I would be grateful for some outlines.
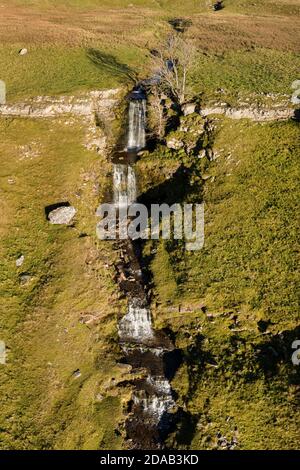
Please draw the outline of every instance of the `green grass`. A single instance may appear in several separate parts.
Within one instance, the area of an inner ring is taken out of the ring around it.
[[[14,24],[12,19],[6,29],[4,25],[1,37],[0,78],[6,82],[8,100],[13,101],[27,97],[52,94],[75,93],[80,90],[86,90],[116,87],[129,82],[127,77],[99,63],[95,65],[88,57],[87,52],[90,47],[112,55],[120,63],[129,67],[141,78],[148,76],[151,72],[146,50],[156,47],[168,30],[167,20],[175,15],[192,16],[193,24],[189,34],[194,37],[199,53],[196,58],[190,81],[194,95],[203,93],[204,99],[213,97],[218,88],[226,89],[222,99],[234,103],[238,96],[263,93],[290,93],[290,85],[298,77],[299,59],[294,38],[297,33],[297,26],[293,20],[297,7],[294,2],[274,2],[267,0],[255,4],[244,1],[228,1],[224,10],[215,15],[208,11],[205,1],[174,2],[166,1],[133,1],[134,9],[128,3],[120,0],[110,2],[102,0],[72,1],[52,1],[42,2],[33,0],[29,2],[17,1],[17,5],[25,5],[31,27],[25,22],[25,30],[19,30],[12,36],[11,29]],[[259,15],[257,24],[243,21],[239,24],[239,13]],[[275,15],[288,15],[281,18],[277,16],[274,25],[268,18],[266,25],[266,45],[263,39],[263,17]],[[42,9],[45,13],[45,19],[48,23],[47,28],[36,13]],[[16,22],[24,21],[21,11],[15,8]],[[23,47],[27,47],[29,52],[24,56],[19,56],[18,51]],[[207,14],[209,29],[205,30],[205,19]],[[61,12],[61,18],[57,18],[56,12]],[[274,37],[274,41],[270,43],[270,37]]]
[[[46,46],[30,45],[28,55],[22,57],[17,54],[22,45],[17,44],[3,47],[0,57],[0,61],[1,79],[6,82],[7,92],[7,100],[12,101],[33,96],[44,95],[70,94],[82,90],[113,88],[126,84],[126,77],[115,74],[108,70],[100,64],[96,65],[90,60],[87,53],[87,49],[78,47]],[[134,50],[128,51],[123,50],[123,56],[130,65],[131,60],[130,54],[134,55]]]
[[[59,6],[84,9],[95,7],[126,8],[130,9],[135,8],[147,8],[164,12],[182,14],[188,14],[192,13],[205,12],[209,9],[207,0],[188,0],[183,3],[178,0],[132,0],[129,4],[127,0],[35,0],[30,0],[30,2],[24,2],[24,0],[13,0],[14,4],[19,5],[34,6],[40,8],[46,8]],[[289,15],[294,14],[300,10],[296,0],[292,0],[287,2],[280,0],[262,0],[256,3],[249,2],[245,0],[226,0],[225,9],[217,14],[237,13],[254,14],[263,12],[268,15]]]
[[[163,241],[159,243],[157,252],[150,266],[153,278],[153,310],[156,327],[169,327],[175,334],[176,346],[182,350],[184,359],[171,384],[178,394],[178,403],[189,413],[169,439],[169,447],[188,449],[220,449],[217,437],[218,431],[230,440],[238,430],[238,449],[297,449],[297,385],[299,381],[299,370],[291,362],[292,342],[299,336],[299,305],[297,293],[298,278],[297,269],[299,253],[297,212],[299,197],[298,181],[299,177],[297,140],[298,126],[296,122],[269,123],[263,124],[217,119],[212,140],[216,159],[210,163],[204,158],[190,168],[185,184],[196,177],[199,171],[208,178],[204,184],[205,220],[205,246],[197,252],[184,252],[180,245],[169,243],[168,252],[164,251]],[[261,319],[267,324],[267,334],[263,334],[259,327]]]
[[[145,245],[144,252],[152,278],[153,310],[156,327],[168,327],[174,332],[176,346],[182,349],[184,360],[171,385],[178,393],[178,404],[190,414],[169,439],[170,448],[216,449],[218,431],[231,438],[237,425],[240,449],[289,449],[297,446],[296,371],[290,360],[290,344],[297,332],[299,306],[296,297],[298,177],[297,126],[294,122],[263,124],[219,119],[215,123],[213,146],[218,158],[212,162],[185,156],[183,150],[176,155],[162,147],[144,154],[136,166],[140,193],[150,192],[171,178],[182,160],[189,169],[184,181],[185,188],[193,187],[192,199],[200,201],[199,176],[209,176],[204,185],[206,246],[199,252],[185,254],[181,244],[158,243],[154,254],[152,242]],[[0,368],[1,395],[0,448],[5,449],[120,449],[124,447],[123,435],[115,432],[124,421],[123,406],[130,396],[130,386],[117,386],[128,379],[128,372],[117,363],[120,353],[117,341],[117,317],[124,306],[113,280],[115,255],[110,244],[97,242],[95,238],[95,208],[104,197],[111,182],[111,168],[105,157],[84,149],[85,123],[67,117],[56,120],[0,119],[1,262],[0,291],[2,300],[0,320],[1,336],[8,349],[8,364]],[[31,23],[30,34],[12,39],[9,28],[1,32],[0,79],[6,81],[9,102],[39,95],[74,94],[81,90],[110,88],[128,84],[128,76],[89,59],[86,51],[91,47],[114,57],[121,71],[130,69],[142,77],[150,75],[145,50],[157,44],[170,16],[199,14],[194,23],[205,21],[205,2],[96,0],[42,1],[17,1],[12,4],[27,6],[27,12],[43,12],[53,24],[46,37],[41,23]],[[285,53],[274,29],[275,48],[261,45],[253,39],[254,30],[242,29],[237,44],[232,47],[240,14],[271,16],[285,15],[280,21],[290,27],[298,7],[295,2],[228,0],[224,11],[206,18],[216,18],[215,41],[207,50],[206,38],[197,35],[199,52],[190,83],[193,94],[202,95],[203,101],[214,98],[216,89],[223,88],[222,100],[236,105],[238,98],[260,101],[259,93],[291,93],[290,84],[298,77],[298,58],[290,43]],[[45,219],[44,206],[66,199],[77,208],[74,227],[52,227]],[[184,137],[189,144],[194,140],[193,128],[202,124],[193,116],[186,119],[191,134]],[[50,17],[56,11],[69,17],[65,35],[60,28],[66,20]],[[228,17],[235,21],[233,33],[219,22]],[[259,319],[270,323],[267,334],[262,334],[258,328]],[[24,286],[20,283],[21,273],[28,273],[32,279]],[[26,255],[23,266],[17,269],[15,261],[22,254]],[[182,194],[181,188],[169,185],[169,194]],[[81,318],[94,317],[94,322],[85,325]],[[24,56],[17,55],[22,46],[30,51]],[[76,16],[92,11],[90,20]],[[82,375],[75,380],[72,374],[79,367]],[[283,344],[277,335],[284,330]],[[279,359],[269,352],[279,350]]]
[[[192,292],[201,292],[214,308],[228,308],[239,309],[242,304],[246,304],[253,314],[256,310],[276,324],[276,329],[284,329],[293,324],[298,314],[298,307],[295,295],[297,239],[297,222],[296,211],[298,198],[297,181],[299,174],[297,161],[299,156],[296,145],[298,128],[296,123],[250,124],[246,122],[232,123],[225,121],[216,137],[215,144],[215,152],[220,151],[220,156],[215,163],[209,164],[209,174],[215,177],[214,181],[209,179],[205,186],[206,220],[206,242],[203,250],[191,255],[187,260],[190,268],[189,279]]]
[[[290,52],[283,52],[274,50],[257,48],[252,50],[229,51],[223,54],[217,55],[199,55],[190,80],[190,85],[194,93],[204,93],[203,100],[205,101],[207,98],[216,97],[215,93],[217,89],[223,89],[224,93],[218,96],[220,100],[234,104],[238,98],[249,97],[250,94],[269,93],[278,93],[291,95],[291,84],[298,77],[299,63],[299,56]],[[256,96],[251,98],[251,103],[259,101],[263,99]]]
[[[1,276],[0,281],[1,301],[1,339],[5,341],[8,352],[7,364],[0,369],[2,389],[1,398],[1,449],[103,448],[108,446],[107,434],[116,436],[110,442],[116,448],[122,447],[122,439],[114,434],[114,429],[122,419],[122,393],[118,391],[119,399],[111,398],[117,394],[115,386],[106,386],[113,374],[117,383],[124,373],[116,364],[118,349],[114,350],[117,314],[121,306],[113,279],[112,268],[105,268],[114,258],[110,245],[104,243],[97,246],[95,231],[95,210],[107,187],[106,173],[111,169],[105,158],[84,149],[84,126],[78,121],[71,123],[66,119],[39,121],[23,119],[2,119],[0,123],[1,141],[0,145],[1,159],[0,186],[3,204],[1,211]],[[68,201],[76,206],[77,212],[74,227],[52,226],[46,220],[44,207],[59,201]],[[114,412],[114,424],[103,408],[111,399]],[[28,273],[32,279],[22,286],[19,279],[22,273]],[[22,253],[25,257],[24,265],[17,269],[15,261]],[[96,317],[93,324],[82,323],[81,318],[89,319],[89,315]],[[82,375],[76,379],[71,374],[79,368]],[[93,189],[98,182],[100,187],[98,193]],[[100,393],[104,403],[96,398]]]

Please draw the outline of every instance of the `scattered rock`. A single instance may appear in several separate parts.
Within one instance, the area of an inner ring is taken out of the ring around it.
[[[196,112],[196,104],[194,103],[187,103],[182,106],[182,109],[184,116],[187,116]]]
[[[77,379],[78,378],[82,375],[81,374],[80,369],[75,370],[72,374],[73,378]]]
[[[21,255],[16,261],[16,265],[17,267],[21,267],[25,259],[24,255]]]
[[[6,349],[5,342],[1,340],[0,341],[0,364],[5,364],[6,362]]]
[[[22,56],[27,54],[28,52],[27,48],[23,48],[19,50],[19,55],[21,55]]]
[[[2,80],[0,80],[0,105],[2,105],[6,104],[6,85],[4,81]]]
[[[22,273],[19,277],[20,283],[21,285],[25,285],[27,284],[31,281],[32,277],[30,274],[26,273]]]
[[[203,158],[206,156],[206,152],[204,148],[198,155],[198,158],[202,159]]]
[[[209,161],[213,161],[214,159],[214,153],[212,149],[211,148],[207,148],[206,151],[206,155]]]
[[[180,140],[179,140],[174,137],[167,140],[167,147],[171,149],[177,150],[183,147],[184,145],[184,143]]]
[[[48,214],[48,219],[51,224],[59,224],[57,225],[64,224],[69,224],[74,217],[76,213],[76,209],[72,206],[63,206],[55,209]]]

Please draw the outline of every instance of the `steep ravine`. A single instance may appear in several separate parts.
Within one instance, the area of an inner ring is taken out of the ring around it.
[[[132,366],[132,374],[139,373],[139,379],[133,378],[132,383],[134,389],[128,411],[128,416],[125,422],[126,436],[129,447],[135,449],[154,449],[163,447],[164,438],[168,432],[174,416],[175,403],[174,396],[168,378],[168,365],[174,349],[171,339],[163,332],[156,332],[153,327],[150,306],[147,291],[147,286],[143,277],[139,259],[139,241],[128,240],[116,241],[116,248],[122,253],[120,262],[117,266],[117,280],[121,289],[125,294],[128,300],[128,307],[126,315],[119,321],[118,328],[119,341],[123,354],[122,362]],[[138,153],[146,144],[145,130],[146,122],[146,99],[143,90],[136,90],[129,96],[128,119],[128,128],[124,151],[120,155],[116,152],[113,158],[113,195],[115,207],[119,213],[120,208],[128,207],[137,200],[137,184],[134,164],[138,157]]]

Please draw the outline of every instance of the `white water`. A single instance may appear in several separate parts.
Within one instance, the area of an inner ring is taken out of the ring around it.
[[[137,151],[145,147],[146,141],[145,133],[146,113],[146,100],[142,99],[138,99],[130,101],[129,108],[129,122],[128,135],[127,150],[132,151]]]
[[[154,418],[155,422],[159,422],[162,415],[166,412],[170,411],[174,403],[171,397],[171,403],[163,396],[159,396],[153,395],[147,398],[142,398],[135,396],[133,398],[134,402],[142,408],[144,413],[150,415]]]
[[[136,182],[136,178],[134,169],[130,166],[125,164],[114,164],[113,169],[113,177],[114,199],[114,204],[118,207],[123,207],[131,205],[136,199],[137,195]]]
[[[130,299],[127,314],[119,321],[118,328],[119,339],[123,343],[122,348],[124,353],[134,353],[134,350],[148,351],[157,356],[161,356],[164,352],[163,348],[146,346],[150,342],[154,343],[155,335],[152,325],[151,313],[149,307],[141,304],[139,297]],[[149,374],[146,379],[148,393],[144,390],[137,391],[133,393],[133,397],[134,403],[140,407],[146,415],[150,415],[154,423],[158,424],[163,414],[169,411],[175,404],[173,399],[170,385],[167,379],[162,376],[153,376]],[[137,197],[137,188],[135,171],[133,167],[127,164],[115,164],[113,176],[114,196],[114,204],[118,207],[128,206],[135,202]],[[145,147],[146,143],[145,131],[146,117],[146,101],[143,99],[133,99],[129,105],[129,122],[127,146],[127,151],[136,152]],[[137,343],[134,348],[130,347],[130,343]]]
[[[133,397],[134,402],[142,408],[143,412],[151,416],[154,421],[158,422],[163,414],[170,411],[175,405],[172,395],[170,384],[166,378],[162,376],[147,376],[146,382],[152,387],[153,393],[146,397],[145,397],[143,392],[135,394]]]
[[[128,308],[128,312],[120,321],[118,327],[119,336],[122,341],[135,341],[139,343],[143,343],[143,342],[153,338],[153,334],[151,316],[149,309],[135,306],[131,302]]]

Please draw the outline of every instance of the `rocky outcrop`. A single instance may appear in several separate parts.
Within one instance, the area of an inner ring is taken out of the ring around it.
[[[104,118],[111,118],[113,115],[113,111],[119,100],[119,89],[106,90],[92,91],[85,94],[80,94],[76,96],[59,96],[55,97],[47,96],[40,96],[25,101],[21,103],[4,104],[0,105],[0,115],[7,116],[42,118],[55,117],[66,114],[71,114],[79,116],[84,116],[99,115]]]
[[[249,119],[253,121],[261,122],[266,121],[287,120],[292,118],[295,114],[295,110],[292,108],[282,108],[272,109],[264,107],[254,108],[256,107],[249,107],[233,108],[225,104],[221,103],[215,103],[217,104],[202,108],[200,111],[200,115],[204,117],[215,114],[216,115],[222,114],[229,118],[234,119]]]
[[[79,117],[86,130],[85,140],[83,144],[88,150],[92,150],[101,154],[105,152],[107,148],[107,134],[105,130],[105,124],[115,118],[115,110],[120,100],[122,94],[120,89],[110,89],[106,90],[99,90],[73,96],[40,96],[17,103],[5,104],[0,105],[0,116],[39,118],[62,118],[66,124],[72,124],[74,119]],[[22,158],[32,158],[38,154],[39,150],[36,146],[28,148],[24,145],[23,152],[24,154]]]

